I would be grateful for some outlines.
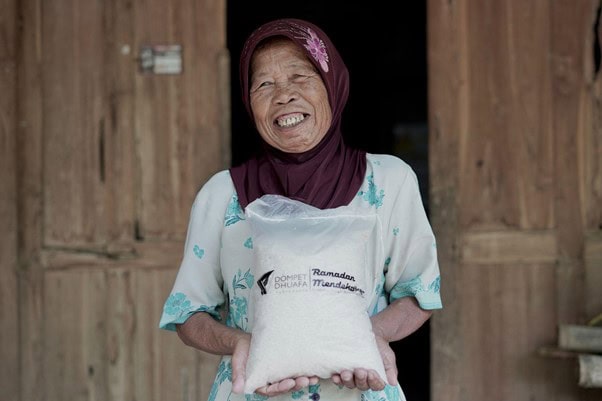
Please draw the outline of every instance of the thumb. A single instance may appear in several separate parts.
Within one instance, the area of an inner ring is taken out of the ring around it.
[[[398,371],[396,363],[396,359],[395,354],[388,342],[381,338],[377,336],[377,344],[383,361],[383,365],[385,370],[386,377],[388,384],[394,386],[398,384],[397,375],[398,377]]]
[[[249,351],[250,341],[246,338],[241,338],[237,343],[234,350],[231,361],[232,367],[232,393],[243,394],[244,390],[244,385],[246,378],[246,367]]]

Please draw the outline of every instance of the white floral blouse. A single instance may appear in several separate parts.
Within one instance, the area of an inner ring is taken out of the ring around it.
[[[249,332],[252,328],[252,307],[249,303],[250,289],[256,283],[252,273],[253,253],[253,239],[228,171],[216,173],[202,188],[193,203],[183,259],[171,293],[165,303],[159,327],[175,331],[175,325],[185,322],[194,312],[205,311],[220,320],[222,310],[227,310],[225,324]],[[439,271],[435,239],[421,200],[416,175],[407,163],[394,156],[368,154],[365,181],[351,205],[369,208],[378,215],[381,222],[385,258],[382,268],[382,277],[369,311],[372,315],[382,310],[391,302],[401,297],[414,296],[421,307],[429,310],[441,308]],[[271,398],[271,400],[293,400],[332,401],[336,400],[381,401],[404,401],[405,397],[400,387],[387,385],[383,391],[359,391],[337,386],[327,379],[295,392]],[[255,394],[240,395],[231,393],[231,365],[229,356],[224,356],[220,364],[208,401],[262,401],[266,398]]]

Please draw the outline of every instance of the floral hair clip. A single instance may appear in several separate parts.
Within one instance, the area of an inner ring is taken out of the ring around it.
[[[310,35],[305,37],[306,44],[304,46],[311,54],[314,59],[319,63],[324,72],[328,72],[329,70],[328,64],[329,60],[328,54],[325,46],[323,40],[320,39],[314,31],[309,28],[306,29],[309,34]]]

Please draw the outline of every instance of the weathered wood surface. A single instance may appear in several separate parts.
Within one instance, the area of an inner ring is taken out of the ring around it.
[[[464,384],[462,380],[462,359],[465,353],[461,329],[461,310],[460,297],[462,290],[460,279],[458,250],[459,246],[458,210],[457,205],[459,193],[459,153],[460,141],[458,133],[466,130],[467,116],[467,102],[465,57],[460,57],[461,50],[465,43],[466,28],[465,15],[460,8],[464,3],[453,5],[448,2],[437,2],[429,1],[427,11],[428,31],[429,123],[430,127],[429,142],[429,169],[431,222],[437,238],[438,255],[441,268],[441,293],[444,310],[435,314],[431,320],[432,390],[433,400],[465,401]]]
[[[220,65],[219,59],[225,45],[225,17],[215,19],[215,15],[225,14],[223,1],[202,1],[188,0],[177,4],[158,0],[134,2],[135,14],[135,44],[183,44],[183,74],[178,76],[158,76],[139,74],[135,75],[135,124],[138,164],[140,177],[137,214],[139,236],[146,238],[180,238],[185,233],[192,199],[204,181],[219,168],[223,167],[221,159],[222,152],[221,127],[224,112],[229,119],[229,112],[218,107],[222,103],[219,92],[219,77],[215,72]]]
[[[230,94],[220,94],[229,83],[223,77],[227,60],[225,46],[225,2],[221,0],[189,1],[176,5],[162,1],[98,2],[25,0],[12,3],[19,15],[20,36],[15,39],[18,71],[9,81],[1,74],[0,84],[11,83],[17,95],[5,110],[14,114],[11,124],[18,124],[18,132],[11,131],[8,145],[18,149],[0,163],[18,165],[0,171],[0,183],[16,186],[19,202],[19,226],[0,239],[0,269],[5,270],[4,257],[16,259],[18,233],[20,268],[17,281],[1,280],[2,294],[14,301],[0,304],[1,319],[13,319],[8,310],[20,304],[18,325],[9,326],[20,343],[4,352],[5,340],[0,347],[3,362],[18,350],[16,367],[0,378],[2,392],[26,401],[143,399],[148,400],[180,399],[205,400],[210,390],[218,358],[185,347],[176,335],[158,330],[159,317],[179,266],[191,203],[202,181],[227,164],[224,148],[229,142],[229,111],[221,109]],[[174,41],[184,47],[184,74],[175,77],[139,75],[136,57],[142,44],[163,44]],[[16,221],[15,200],[4,196],[0,202],[0,216],[8,210]],[[14,253],[4,252],[5,239],[15,246]],[[16,174],[18,186],[10,181],[11,174]],[[0,104],[11,100],[3,97]]]
[[[602,134],[599,73],[591,73],[595,62],[593,41],[598,2],[588,0],[525,2],[518,0],[495,2],[430,0],[428,4],[429,109],[432,222],[437,235],[442,277],[443,310],[434,314],[432,327],[433,400],[514,400],[518,399],[593,400],[600,396],[578,388],[573,364],[565,360],[550,360],[537,355],[537,349],[555,342],[557,324],[565,322],[581,323],[600,306],[599,290],[602,286],[600,235],[601,228],[600,139]]]
[[[183,346],[176,335],[164,332],[157,328],[165,293],[169,291],[175,275],[175,269],[96,269],[87,267],[44,272],[43,315],[55,317],[45,320],[43,336],[46,349],[44,360],[44,396],[49,400],[79,399],[84,400],[107,400],[138,399],[151,400],[180,399],[201,400],[206,398],[210,388],[209,379],[214,375],[217,357],[200,353]],[[202,377],[198,377],[201,363],[210,363],[214,370],[204,369]]]
[[[562,349],[577,351],[586,351],[594,353],[602,353],[602,327],[591,327],[583,325],[565,324],[561,324],[558,329],[558,346]]]
[[[106,243],[108,227],[105,176],[104,142],[107,121],[103,112],[105,104],[104,87],[105,73],[103,47],[103,7],[101,2],[83,2],[75,0],[58,0],[50,2],[44,2],[40,10],[43,14],[41,19],[42,89],[43,138],[42,157],[42,175],[44,206],[43,212],[44,244],[48,246],[76,248],[96,248]]]
[[[3,401],[19,401],[19,384],[14,375],[19,365],[18,346],[19,342],[18,321],[17,272],[17,199],[16,164],[16,96],[17,92],[16,81],[16,36],[17,32],[16,19],[16,0],[0,0],[0,70],[0,128],[0,228],[0,292],[0,362],[0,385]]]
[[[588,388],[602,388],[602,356],[596,355],[579,355],[579,385]]]

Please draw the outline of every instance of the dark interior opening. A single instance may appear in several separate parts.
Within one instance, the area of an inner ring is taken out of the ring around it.
[[[259,25],[275,18],[290,17],[305,19],[321,27],[328,35],[340,53],[350,72],[350,97],[343,115],[343,132],[347,143],[373,153],[384,153],[396,155],[411,165],[418,177],[424,205],[428,213],[428,160],[426,28],[426,6],[424,2],[405,2],[400,12],[394,8],[395,2],[378,3],[378,7],[368,8],[366,4],[339,0],[327,1],[284,2],[272,0],[257,2],[228,2],[227,21],[227,43],[231,54],[232,110],[232,164],[236,165],[246,160],[258,147],[258,135],[251,124],[241,101],[238,74],[238,60],[244,40]],[[397,356],[400,383],[408,401],[428,401],[430,397],[430,329],[428,321],[424,326],[407,338],[392,344]]]

